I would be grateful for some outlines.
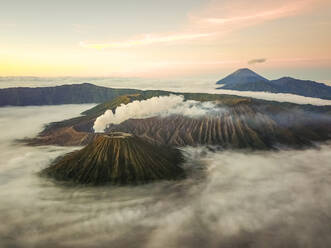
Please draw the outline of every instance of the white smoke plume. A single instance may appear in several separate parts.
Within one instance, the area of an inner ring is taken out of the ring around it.
[[[140,101],[134,101],[128,104],[123,104],[116,108],[115,115],[111,110],[107,110],[104,114],[98,117],[95,122],[93,127],[96,132],[103,132],[111,124],[119,124],[128,119],[137,118],[141,119],[156,116],[183,115],[193,117],[197,117],[205,115],[211,113],[216,112],[221,113],[227,111],[218,107],[212,102],[202,102],[191,100],[185,101],[184,96],[180,95],[171,95],[167,96],[153,97],[149,99]]]

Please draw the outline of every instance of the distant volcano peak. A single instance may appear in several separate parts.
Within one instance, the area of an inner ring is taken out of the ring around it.
[[[247,68],[242,68],[237,70],[223,79],[217,82],[217,84],[222,84],[226,86],[233,85],[243,84],[247,83],[264,82],[269,82],[269,80],[263,77],[251,70]]]
[[[248,68],[241,68],[237,70],[232,74],[242,73],[245,73],[256,74],[256,73]]]

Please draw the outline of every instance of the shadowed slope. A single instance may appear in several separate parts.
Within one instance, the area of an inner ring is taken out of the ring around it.
[[[180,178],[184,176],[183,170],[177,165],[184,160],[179,150],[163,146],[154,146],[131,134],[117,132],[115,133],[105,134],[98,137],[90,144],[81,150],[70,153],[56,161],[49,167],[45,169],[42,173],[60,180],[67,180],[85,184],[91,184],[95,185],[108,183],[117,184],[134,184],[145,183],[155,180],[171,180]]]

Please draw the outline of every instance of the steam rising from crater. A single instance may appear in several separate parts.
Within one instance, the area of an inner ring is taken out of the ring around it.
[[[123,104],[116,108],[115,113],[112,112],[112,110],[108,110],[102,115],[97,118],[95,122],[93,127],[96,132],[102,132],[111,124],[119,124],[126,120],[133,118],[137,118],[141,119],[156,116],[182,115],[187,116],[193,117],[197,117],[216,112],[221,113],[227,112],[224,108],[217,107],[214,103],[210,102],[202,102],[190,100],[185,101],[184,96],[172,95],[168,96],[153,97],[149,99],[140,101],[134,101],[128,104]]]

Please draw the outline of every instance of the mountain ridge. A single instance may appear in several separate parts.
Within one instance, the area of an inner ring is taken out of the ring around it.
[[[117,89],[94,85],[90,83],[84,83],[80,84],[71,84],[58,86],[44,87],[17,87],[0,89],[0,106],[36,106],[49,105],[72,104],[95,103],[99,103],[111,100],[121,95],[140,93],[142,90],[130,89]]]
[[[216,82],[216,84],[221,84],[222,86],[216,89],[228,90],[249,91],[261,92],[282,93],[286,93],[299,95],[309,97],[319,98],[329,100],[331,100],[331,86],[321,83],[310,80],[302,80],[291,77],[286,76],[278,79],[273,80],[269,80],[263,77],[251,70],[247,68],[243,68],[236,71],[222,79]]]

